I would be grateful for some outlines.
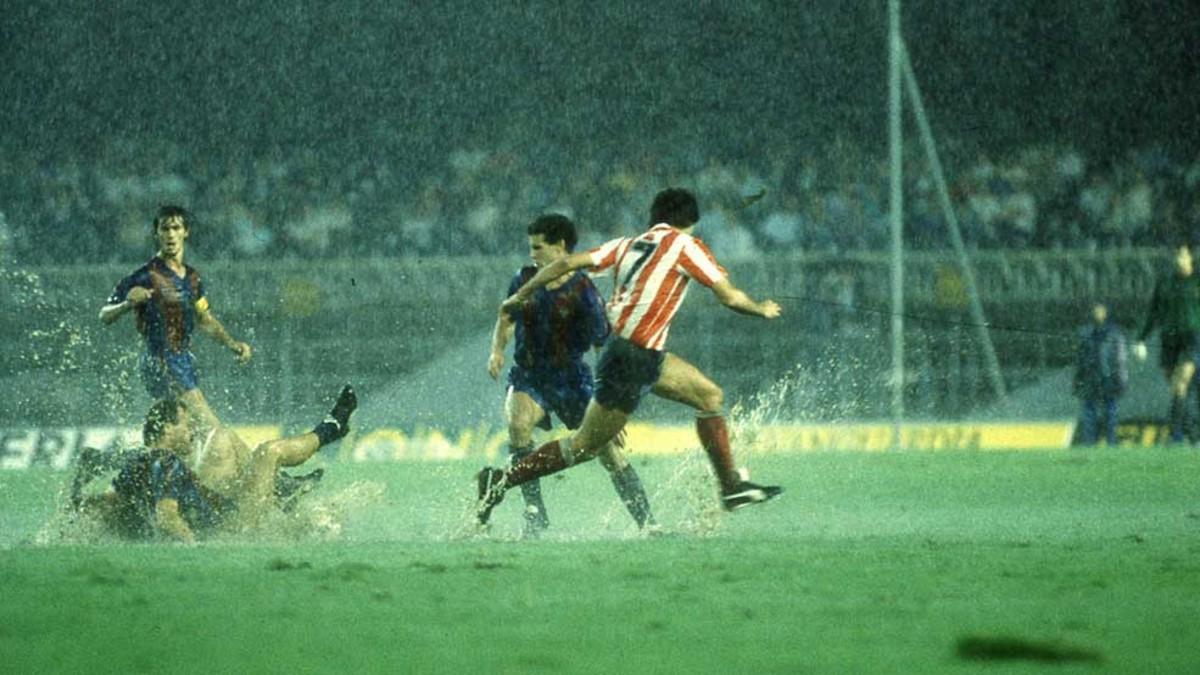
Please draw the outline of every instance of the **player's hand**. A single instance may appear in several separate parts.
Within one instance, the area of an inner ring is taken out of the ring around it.
[[[781,312],[780,306],[772,300],[765,300],[760,305],[761,317],[768,319],[773,319],[779,316]]]
[[[487,369],[489,375],[493,380],[497,379],[504,363],[504,357],[502,353],[492,352],[488,360]]]
[[[500,314],[505,315],[510,314],[521,308],[527,300],[519,294],[521,293],[514,293],[501,304],[499,311]]]
[[[1138,341],[1133,346],[1133,354],[1138,361],[1144,361],[1147,357],[1147,349],[1144,342]]]
[[[230,348],[235,354],[235,358],[239,364],[245,364],[251,359],[252,353],[252,348],[248,343],[236,341]]]
[[[150,288],[136,286],[130,289],[126,297],[130,304],[134,306],[138,306],[150,300],[153,294]]]

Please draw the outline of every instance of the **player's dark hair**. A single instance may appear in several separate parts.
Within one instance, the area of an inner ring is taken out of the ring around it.
[[[185,229],[190,229],[191,221],[190,213],[182,207],[177,205],[163,205],[159,209],[152,223],[152,232],[157,232],[160,225],[173,218],[177,218],[182,219]]]
[[[676,227],[685,228],[694,225],[699,219],[699,209],[696,199],[692,193],[682,188],[669,188],[661,191],[656,195],[650,208],[650,224],[666,223]]]
[[[575,224],[566,216],[559,214],[545,214],[534,220],[527,228],[527,234],[531,236],[536,235],[541,235],[546,243],[553,245],[562,241],[565,245],[565,249],[569,252],[573,250],[578,240]]]
[[[180,411],[186,407],[182,402],[176,399],[159,400],[151,406],[146,415],[142,431],[143,445],[150,448],[161,439],[164,429],[167,425],[177,423],[179,419]]]

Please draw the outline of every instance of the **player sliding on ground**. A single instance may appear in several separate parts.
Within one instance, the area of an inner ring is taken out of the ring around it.
[[[244,531],[261,525],[265,516],[278,507],[277,474],[280,467],[298,465],[308,460],[318,449],[347,435],[350,417],[358,405],[353,389],[347,385],[341,392],[329,416],[310,432],[258,444],[250,453],[226,491],[216,491],[202,484],[186,463],[192,450],[189,407],[180,399],[164,399],[152,405],[143,424],[143,448],[122,456],[120,469],[108,490],[97,496],[85,497],[80,493],[94,468],[81,461],[71,494],[72,507],[79,512],[98,517],[114,534],[133,539],[162,538],[190,543],[217,530]]]
[[[734,466],[723,411],[723,391],[697,368],[673,354],[663,351],[670,324],[684,297],[688,282],[693,279],[711,289],[720,303],[738,313],[770,319],[777,317],[781,308],[771,300],[756,302],[732,284],[705,245],[690,234],[699,218],[698,203],[689,191],[671,188],[657,194],[650,209],[650,229],[637,237],[614,239],[590,251],[572,254],[544,267],[500,306],[501,315],[519,310],[538,289],[572,271],[590,267],[593,271],[613,270],[614,288],[607,309],[613,332],[598,362],[596,391],[578,431],[563,440],[549,442],[515,462],[507,471],[486,466],[478,475],[478,522],[486,523],[493,508],[501,502],[506,490],[592,458],[622,430],[647,390],[697,410],[697,433],[719,480],[721,505],[728,511],[779,496],[781,487],[760,485],[745,480]]]

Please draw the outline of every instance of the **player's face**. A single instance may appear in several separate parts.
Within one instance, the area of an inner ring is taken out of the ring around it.
[[[567,255],[565,246],[565,242],[558,242],[554,244],[550,244],[545,241],[544,235],[539,234],[529,235],[529,244],[530,256],[536,267],[541,268]]]
[[[188,231],[182,217],[171,217],[162,222],[157,226],[155,234],[160,252],[169,257],[182,254],[184,243],[188,235]]]
[[[1107,309],[1105,305],[1098,304],[1093,307],[1093,319],[1096,324],[1103,324],[1107,318]]]

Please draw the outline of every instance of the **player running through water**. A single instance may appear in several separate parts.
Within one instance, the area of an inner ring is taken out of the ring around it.
[[[572,436],[545,444],[513,464],[507,471],[486,466],[478,475],[478,521],[485,523],[508,489],[590,459],[622,430],[647,390],[697,410],[697,433],[719,480],[721,505],[728,511],[779,496],[781,487],[755,484],[744,479],[734,465],[723,411],[723,391],[697,368],[664,349],[670,324],[684,297],[690,279],[709,287],[721,304],[738,313],[770,319],[777,317],[781,308],[771,300],[756,302],[732,284],[705,245],[690,234],[699,218],[698,204],[691,192],[673,187],[657,194],[650,209],[650,229],[635,238],[617,238],[587,252],[571,254],[543,268],[500,306],[502,314],[523,306],[537,289],[571,271],[587,268],[613,271],[615,288],[607,309],[613,333],[598,363],[596,391],[580,427]]]
[[[1189,387],[1196,372],[1197,349],[1200,338],[1200,276],[1194,274],[1192,250],[1185,241],[1173,246],[1174,271],[1159,278],[1155,285],[1148,314],[1134,346],[1134,355],[1140,361],[1145,359],[1147,354],[1145,342],[1156,328],[1160,329],[1161,352],[1160,365],[1169,383],[1171,399],[1168,418],[1170,441],[1176,444],[1184,440],[1187,414],[1186,405]]]
[[[186,404],[199,430],[219,430],[220,423],[200,389],[190,348],[191,334],[197,328],[233,352],[239,363],[246,363],[252,356],[251,345],[233,338],[212,312],[198,270],[184,263],[185,245],[190,233],[191,215],[181,207],[169,205],[160,208],[152,224],[158,252],[150,261],[119,282],[99,314],[102,323],[111,324],[130,311],[134,312],[136,328],[144,340],[145,348],[140,360],[141,377],[147,392],[153,399],[178,398]],[[232,478],[250,450],[236,435],[222,430],[218,442],[204,444],[204,457],[193,458],[195,469],[205,483],[219,483]]]
[[[343,438],[349,430],[349,420],[357,405],[357,397],[349,384],[343,388],[329,416],[309,432],[257,445],[238,468],[238,479],[225,491],[216,491],[202,484],[187,464],[192,450],[189,406],[181,399],[162,399],[151,406],[143,426],[143,448],[120,455],[119,471],[108,490],[97,496],[83,497],[83,488],[103,468],[98,461],[81,461],[71,488],[71,507],[77,512],[97,517],[115,534],[130,539],[165,538],[189,543],[220,529],[238,531],[259,527],[266,515],[277,507],[276,476],[280,467],[301,465],[323,446]]]
[[[505,410],[510,440],[510,457],[515,462],[533,451],[532,430],[535,425],[547,430],[552,429],[551,412],[570,430],[578,429],[594,389],[592,373],[582,356],[593,346],[600,347],[610,332],[601,299],[589,277],[576,271],[548,281],[544,287],[533,292],[529,303],[499,315],[493,334],[488,371],[493,380],[500,376],[506,343],[515,335],[514,365],[509,372]],[[541,269],[569,254],[577,242],[576,226],[570,219],[557,213],[539,217],[527,227],[530,256],[535,265],[522,268],[509,284],[508,295],[512,295]],[[599,459],[609,473],[615,489],[640,529],[655,523],[639,476],[621,451],[622,436],[617,436],[600,450]],[[533,538],[550,524],[539,483],[535,478],[520,485],[526,506],[524,534]]]

